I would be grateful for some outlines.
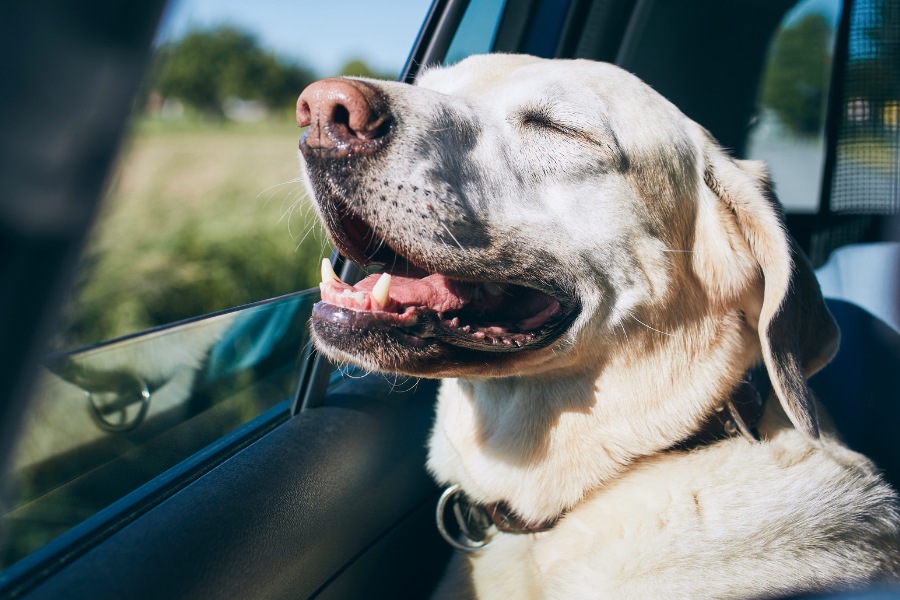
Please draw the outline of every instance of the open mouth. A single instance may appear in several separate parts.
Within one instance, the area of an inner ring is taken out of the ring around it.
[[[386,332],[392,337],[414,347],[438,341],[465,348],[497,352],[507,352],[546,346],[564,331],[575,311],[557,297],[519,282],[475,281],[424,269],[394,250],[363,221],[348,210],[341,210],[340,231],[331,231],[340,250],[364,266],[379,265],[378,271],[353,285],[341,282],[326,258],[322,264],[321,300],[314,308],[313,318],[343,329]]]

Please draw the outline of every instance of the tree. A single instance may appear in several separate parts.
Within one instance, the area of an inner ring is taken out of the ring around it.
[[[780,33],[776,38],[770,52],[769,64],[762,83],[761,106],[773,111],[784,125],[799,135],[815,135],[821,127],[831,67],[831,28],[824,15],[810,14]]]
[[[273,54],[262,49],[253,35],[231,27],[191,32],[181,39],[162,48],[156,88],[162,95],[176,97],[201,112],[221,116],[222,102],[229,97],[261,101],[271,107],[283,106],[294,102],[300,91],[315,78],[309,70],[280,60]]]
[[[396,80],[396,74],[380,73],[375,71],[366,63],[360,59],[353,59],[346,63],[342,68],[340,72],[340,76],[363,77],[381,79]]]

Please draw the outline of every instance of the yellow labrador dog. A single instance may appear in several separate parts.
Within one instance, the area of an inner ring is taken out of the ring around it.
[[[363,265],[382,264],[382,271],[351,287],[323,268],[322,300],[315,308],[311,326],[317,345],[328,357],[378,371],[443,378],[428,462],[460,524],[459,551],[437,595],[457,598],[706,598],[757,597],[889,580],[900,572],[900,525],[896,496],[867,459],[845,447],[821,425],[806,379],[835,353],[839,336],[809,266],[786,233],[763,164],[731,159],[703,129],[637,78],[613,66],[584,60],[554,61],[514,55],[491,55],[424,72],[415,86],[360,79],[328,79],[309,86],[297,102],[298,123],[309,127],[300,144],[305,176],[328,235],[346,256]]]

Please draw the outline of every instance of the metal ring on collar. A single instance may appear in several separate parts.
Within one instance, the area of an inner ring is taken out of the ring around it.
[[[446,528],[444,521],[445,508],[449,502],[456,494],[461,493],[460,485],[456,484],[445,489],[438,502],[436,509],[436,519],[437,527],[442,537],[454,548],[463,552],[471,553],[481,550],[488,546],[491,543],[487,541],[475,541],[461,534],[460,537],[465,541],[461,541],[453,537]]]

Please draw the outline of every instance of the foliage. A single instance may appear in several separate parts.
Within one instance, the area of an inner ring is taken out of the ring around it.
[[[770,52],[769,65],[762,85],[761,106],[773,111],[782,123],[795,133],[801,135],[815,135],[821,127],[831,68],[831,28],[824,16],[811,13],[780,33],[775,39]]]
[[[151,120],[140,122],[123,154],[102,211],[80,265],[75,291],[68,303],[64,326],[54,343],[56,350],[93,343],[152,327],[315,286],[321,257],[331,252],[306,200],[306,192],[296,180],[298,169],[296,154],[297,129],[286,116],[283,121],[246,124]]]
[[[145,118],[134,121],[132,134],[120,158],[100,216],[81,259],[75,289],[66,306],[63,326],[53,343],[54,350],[90,344],[164,324],[315,286],[318,282],[320,258],[331,252],[306,199],[306,193],[299,182],[296,149],[299,133],[293,120],[293,105],[299,92],[316,77],[308,70],[290,64],[261,49],[254,37],[237,29],[226,27],[193,32],[160,48],[138,102],[145,102],[151,90],[179,99],[202,116],[216,116],[214,121],[189,114],[177,120]],[[252,123],[236,123],[223,118],[223,102],[230,97],[263,101],[269,106],[268,119]],[[345,64],[341,74],[382,78],[394,77],[375,72],[359,59]]]
[[[340,72],[340,76],[363,77],[378,79],[397,80],[397,74],[383,73],[374,71],[369,65],[362,60],[357,58],[349,61],[343,66]]]
[[[262,49],[253,35],[232,27],[222,27],[217,29],[193,31],[181,39],[161,47],[158,59],[158,75],[154,86],[164,96],[178,98],[188,105],[206,114],[221,115],[223,101],[230,97],[260,101],[271,107],[282,107],[293,104],[300,90],[316,78],[311,71],[295,64],[291,64]]]

